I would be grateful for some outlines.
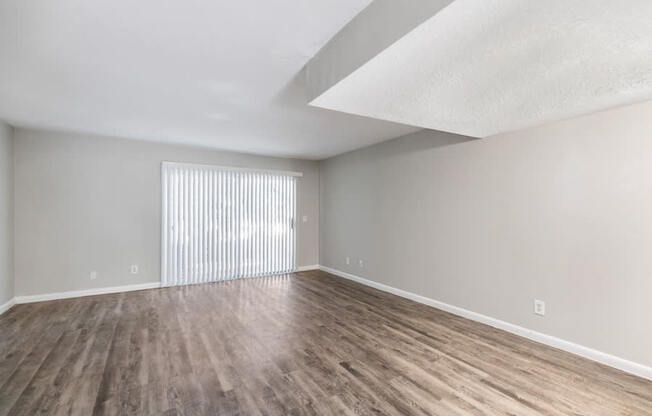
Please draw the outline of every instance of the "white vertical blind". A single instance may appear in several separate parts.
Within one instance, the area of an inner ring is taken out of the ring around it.
[[[162,254],[161,277],[163,285],[181,285],[290,272],[295,270],[296,254],[295,208],[296,204],[296,178],[299,174],[292,172],[274,172],[163,162],[162,167]]]

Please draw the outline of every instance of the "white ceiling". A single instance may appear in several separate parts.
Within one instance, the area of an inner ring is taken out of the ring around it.
[[[509,0],[456,0],[315,99],[312,104],[320,107],[428,128],[478,137],[524,128],[652,98],[652,0],[543,0],[539,1]]]
[[[27,0],[0,0],[0,117],[14,125],[79,131],[150,140],[198,145],[238,151],[319,159],[411,132],[418,129],[307,106],[304,92],[302,67],[339,29],[368,4],[371,0],[183,0],[63,0],[49,1]]]

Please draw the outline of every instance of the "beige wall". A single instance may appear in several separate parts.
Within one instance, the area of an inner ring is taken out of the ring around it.
[[[13,238],[14,232],[13,214],[14,210],[14,202],[13,149],[12,128],[6,124],[0,121],[0,306],[11,300],[14,296]]]
[[[405,137],[326,160],[320,165],[320,264],[590,347],[646,365],[652,364],[652,101],[628,107],[518,132],[441,147],[456,138],[446,135],[427,137],[425,133]],[[547,301],[546,317],[533,315],[533,299]],[[352,258],[351,266],[344,263],[346,255]],[[358,267],[357,259],[364,259],[364,268]]]
[[[17,129],[15,136],[15,221],[16,227],[15,250],[15,287],[17,296],[155,282],[160,281],[160,163],[164,160],[283,170],[301,171],[305,175],[299,179],[297,213],[309,217],[308,223],[298,222],[297,254],[299,266],[318,264],[318,162],[264,157],[194,148],[76,134]],[[139,264],[140,272],[137,276],[129,273],[130,264]],[[96,280],[88,279],[91,269],[99,272]]]

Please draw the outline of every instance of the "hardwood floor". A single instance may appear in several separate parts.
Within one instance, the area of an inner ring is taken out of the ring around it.
[[[316,271],[281,276],[17,305],[0,317],[0,415],[115,415],[292,415],[296,414],[479,415],[652,415],[652,382],[628,374],[432,308]]]

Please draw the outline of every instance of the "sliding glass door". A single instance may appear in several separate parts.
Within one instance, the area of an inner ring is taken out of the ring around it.
[[[249,170],[211,166],[164,162],[162,166],[162,285],[180,285],[292,272],[296,268],[296,240],[295,217],[297,173]]]

